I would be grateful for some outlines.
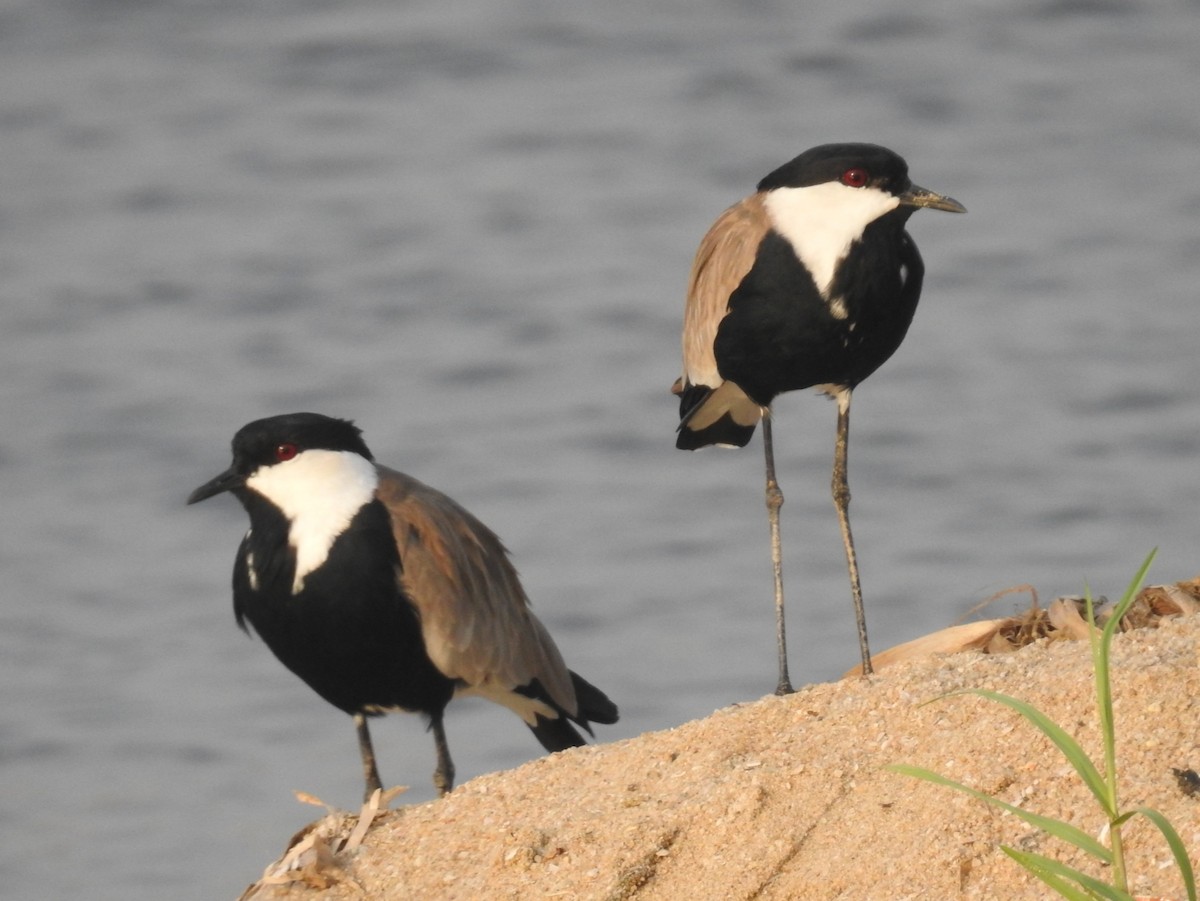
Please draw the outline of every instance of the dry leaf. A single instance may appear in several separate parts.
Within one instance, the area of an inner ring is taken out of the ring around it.
[[[987,645],[1000,629],[1012,622],[1008,619],[982,621],[952,626],[894,647],[872,656],[873,667],[877,670],[903,661],[927,657],[937,654],[955,653],[966,650],[977,650]],[[861,664],[846,672],[844,677],[861,675]]]

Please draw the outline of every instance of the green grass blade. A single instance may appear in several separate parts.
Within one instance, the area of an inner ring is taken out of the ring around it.
[[[1146,578],[1148,572],[1157,554],[1157,547],[1151,551],[1130,583],[1122,599],[1113,610],[1104,628],[1103,632],[1111,636],[1119,626],[1119,621],[1123,617],[1135,600]]]
[[[1196,885],[1193,871],[1186,848],[1179,835],[1164,815],[1154,809],[1146,807],[1137,807],[1136,811],[1154,823],[1167,841],[1184,882],[1189,901],[1197,901]]]
[[[1065,897],[1085,901],[1093,901],[1097,898],[1107,901],[1133,901],[1130,895],[1080,871],[1045,856],[1017,850],[1008,846],[1002,846],[1002,851],[1020,864],[1028,871]],[[1071,883],[1078,883],[1078,889]]]
[[[1149,569],[1157,553],[1157,549],[1153,549],[1147,556],[1142,565],[1129,584],[1122,598],[1113,609],[1098,637],[1094,629],[1089,632],[1093,662],[1100,732],[1103,743],[1106,789],[1103,804],[1111,820],[1119,810],[1116,767],[1115,728],[1112,701],[1110,651],[1113,635],[1119,627],[1122,618],[1136,600]],[[1090,589],[1086,592],[1087,622],[1094,627],[1095,621]],[[1119,836],[1114,836],[1114,847],[1120,849]]]
[[[1078,887],[1075,883],[1029,863],[1022,857],[1020,852],[1007,846],[1001,846],[1001,850],[1030,873],[1043,882],[1061,896],[1069,901],[1095,901],[1095,896]]]
[[[1084,851],[1106,864],[1111,864],[1111,851],[1092,836],[1069,823],[1043,816],[1016,806],[924,768],[901,764],[895,764],[888,767],[892,771],[955,789],[1011,813],[1028,823]]]
[[[1127,594],[1114,610],[1099,637],[1095,625],[1095,613],[1090,588],[1085,593],[1087,623],[1093,628],[1088,630],[1092,657],[1099,729],[1102,741],[1105,770],[1105,795],[1101,805],[1112,814],[1119,810],[1116,783],[1115,738],[1115,724],[1113,715],[1109,653],[1113,632],[1121,615],[1116,611],[1132,598]]]
[[[1053,742],[1071,764],[1101,805],[1107,818],[1111,820],[1119,812],[1109,809],[1109,789],[1103,777],[1076,740],[1039,710],[1028,703],[998,692],[982,689],[969,689],[970,692],[1008,706],[1022,715]]]

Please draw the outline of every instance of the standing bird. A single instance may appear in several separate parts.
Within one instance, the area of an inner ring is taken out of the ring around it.
[[[672,389],[681,398],[677,448],[691,450],[711,445],[745,447],[762,419],[768,508],[774,572],[780,695],[792,690],[787,670],[779,515],[783,497],[775,477],[770,405],[779,393],[815,386],[837,402],[838,420],[832,487],[847,559],[864,673],[872,672],[857,564],[848,516],[847,448],[851,391],[885,362],[903,342],[920,296],[924,267],[916,247],[904,225],[918,207],[965,213],[959,202],[912,184],[904,159],[884,147],[850,142],[814,147],[769,174],[758,184],[757,192],[724,211],[702,240],[691,270],[683,327],[683,374]]]
[[[412,478],[376,464],[353,423],[307,412],[252,421],[234,435],[232,466],[188,496],[189,505],[227,491],[238,497],[252,521],[238,551],[232,579],[236,622],[246,631],[248,622],[280,660],[324,699],[354,717],[368,798],[381,784],[366,718],[400,710],[427,715],[438,752],[433,784],[443,796],[453,788],[454,773],[443,725],[444,708],[455,695],[477,694],[517,712],[548,752],[585,744],[572,722],[591,733],[589,722],[616,723],[618,710],[605,694],[568,669],[543,624],[534,615],[505,549],[496,535],[452,499]]]

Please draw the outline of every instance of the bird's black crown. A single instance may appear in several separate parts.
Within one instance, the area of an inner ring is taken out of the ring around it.
[[[869,143],[838,143],[821,145],[808,150],[776,169],[761,180],[757,187],[760,192],[784,188],[805,187],[839,180],[849,169],[864,169],[868,179],[866,183],[898,196],[911,187],[906,160],[889,149]]]
[[[252,470],[259,465],[277,461],[277,449],[282,445],[294,445],[297,452],[312,449],[354,452],[371,461],[373,457],[361,436],[361,430],[350,421],[315,413],[299,412],[260,419],[243,426],[235,435],[232,442],[234,458]]]

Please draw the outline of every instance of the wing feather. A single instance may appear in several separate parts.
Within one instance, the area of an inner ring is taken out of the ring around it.
[[[713,348],[719,324],[727,313],[729,297],[752,267],[758,247],[771,225],[761,194],[756,193],[725,210],[717,219],[702,240],[692,265],[688,287],[682,341],[684,370],[681,381],[676,383],[679,393],[693,384],[717,388],[721,382]]]
[[[541,622],[534,615],[506,549],[494,533],[451,498],[409,476],[380,466],[377,495],[389,510],[401,560],[398,583],[419,612],[426,649],[438,670],[472,688],[510,690],[538,679],[553,700],[571,715],[577,712],[577,702],[569,671],[560,653]]]

